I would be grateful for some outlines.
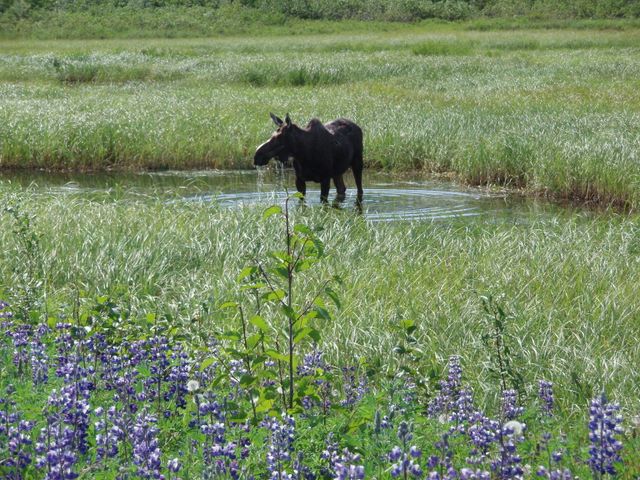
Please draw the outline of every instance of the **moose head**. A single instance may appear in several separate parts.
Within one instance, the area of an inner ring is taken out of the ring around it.
[[[256,151],[254,157],[254,166],[265,166],[271,158],[278,157],[279,161],[285,163],[291,155],[291,142],[292,132],[297,128],[292,122],[288,113],[287,114],[284,121],[272,113],[270,113],[270,117],[278,128],[272,135],[270,139],[259,146]]]

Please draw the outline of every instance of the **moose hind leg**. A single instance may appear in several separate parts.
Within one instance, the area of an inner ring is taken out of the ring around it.
[[[336,188],[337,195],[336,197],[336,201],[340,202],[344,201],[344,200],[346,196],[346,188],[343,177],[342,175],[338,175],[333,177],[333,181]]]
[[[352,166],[352,169],[357,189],[357,201],[362,203],[363,195],[362,181],[363,163],[362,156],[357,159]]]
[[[328,178],[321,181],[321,193],[320,198],[322,203],[328,203],[328,198],[330,187],[331,178]]]

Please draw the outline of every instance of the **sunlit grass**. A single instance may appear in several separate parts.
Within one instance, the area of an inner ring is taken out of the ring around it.
[[[267,112],[291,113],[295,121],[304,124],[313,116],[328,121],[341,115],[357,121],[365,131],[365,160],[368,166],[392,170],[455,171],[461,180],[474,184],[497,183],[563,198],[635,208],[639,205],[640,97],[639,30],[610,31],[566,30],[478,32],[425,24],[369,33],[207,39],[78,41],[3,41],[0,67],[0,166],[59,169],[236,167],[251,168],[252,152],[273,131]]]
[[[419,346],[440,363],[450,354],[462,353],[468,374],[480,397],[494,398],[495,389],[488,376],[489,360],[481,339],[489,328],[482,314],[480,295],[493,294],[514,317],[508,327],[517,339],[516,363],[530,385],[543,376],[561,385],[566,407],[585,404],[587,394],[606,389],[629,407],[637,408],[638,363],[640,359],[637,286],[640,281],[640,227],[636,219],[569,214],[521,221],[372,224],[352,213],[314,207],[295,211],[295,218],[318,230],[329,254],[321,266],[326,275],[339,274],[345,282],[341,290],[343,309],[335,313],[335,320],[322,326],[326,352],[337,361],[345,364],[354,355],[393,371],[398,358],[391,353],[399,338],[393,327],[402,318],[417,321]],[[137,316],[150,311],[172,315],[173,321],[185,328],[221,328],[221,316],[214,307],[222,301],[237,298],[236,275],[243,266],[281,244],[282,226],[275,221],[261,222],[261,209],[222,209],[214,205],[136,200],[125,195],[118,201],[95,202],[71,197],[50,197],[44,194],[23,196],[22,211],[34,216],[33,230],[39,234],[47,297],[52,310],[82,292],[88,299],[100,294],[111,295],[116,303]],[[23,264],[9,218],[4,216],[0,240],[5,247],[0,254],[0,292],[12,292]],[[10,202],[6,189],[1,201]]]

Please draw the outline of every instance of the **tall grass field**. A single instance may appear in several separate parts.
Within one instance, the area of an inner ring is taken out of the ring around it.
[[[203,0],[188,8],[179,0],[106,4],[0,0],[0,433],[0,479],[415,480],[637,479],[640,474],[640,267],[640,61],[640,31],[634,2],[402,1],[284,2]],[[275,130],[268,113],[290,114],[295,123],[348,117],[364,128],[366,168],[402,174],[438,175],[463,183],[528,194],[514,212],[377,223],[349,203],[337,209],[292,197],[272,204],[224,205],[213,195],[183,198],[202,187],[194,177],[181,186],[143,188],[115,181],[98,190],[37,185],[49,171],[73,172],[252,168],[253,151]],[[580,203],[577,209],[542,203],[534,195]],[[491,12],[520,14],[523,7],[529,17],[490,19]],[[113,15],[89,24],[101,7]],[[565,12],[547,23],[539,20],[550,12]],[[463,23],[446,23],[442,18],[467,18]]]
[[[289,114],[302,126],[314,116],[326,121],[342,116],[360,123],[365,133],[365,160],[368,168],[454,173],[459,180],[473,184],[498,184],[556,197],[633,209],[638,206],[639,161],[639,32],[636,28],[493,31],[468,30],[464,24],[389,24],[353,22],[327,24],[331,33],[305,33],[314,29],[288,29],[266,36],[228,36],[210,39],[2,40],[0,44],[0,167],[69,170],[194,168],[251,168],[253,150],[274,131],[267,113]]]
[[[0,319],[5,336],[0,344],[3,421],[0,472],[49,479],[59,470],[85,478],[150,477],[211,478],[212,472],[237,477],[281,478],[304,467],[308,473],[330,479],[345,467],[359,478],[396,478],[404,472],[414,478],[447,474],[468,478],[606,477],[633,478],[638,472],[638,311],[640,231],[636,218],[613,214],[568,212],[516,220],[371,223],[353,211],[289,204],[290,235],[280,206],[227,209],[209,203],[171,202],[113,191],[113,198],[94,199],[32,191],[3,183],[0,192],[3,207],[0,262]],[[287,358],[286,308],[277,303],[290,297],[306,316]],[[290,290],[275,288],[287,258],[304,259]],[[295,365],[293,384],[285,379],[288,365]]]

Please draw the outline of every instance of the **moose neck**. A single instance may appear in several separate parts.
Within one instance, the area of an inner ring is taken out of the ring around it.
[[[293,156],[302,160],[309,155],[308,147],[309,143],[309,137],[310,133],[302,129],[295,127],[292,133],[291,140],[291,152]]]

